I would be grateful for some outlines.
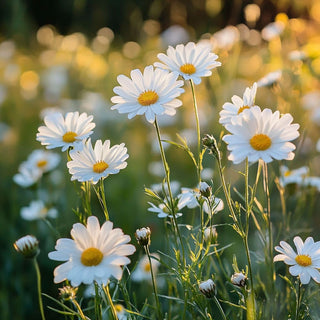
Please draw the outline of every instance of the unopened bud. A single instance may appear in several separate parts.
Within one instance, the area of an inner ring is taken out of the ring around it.
[[[14,247],[16,250],[17,251],[21,253],[27,258],[32,258],[36,257],[39,252],[39,242],[36,237],[35,237],[31,235],[27,235],[19,239],[14,243]]]
[[[208,198],[210,198],[212,194],[212,188],[205,182],[201,182],[200,185],[200,193],[203,197]]]
[[[77,287],[65,286],[61,288],[59,288],[60,293],[59,294],[61,298],[65,301],[70,300],[72,300],[76,298],[76,296],[78,289]]]
[[[136,230],[135,235],[136,239],[141,246],[145,246],[150,245],[150,241],[151,231],[149,227],[144,227],[140,229],[138,229]]]
[[[207,242],[211,242],[216,240],[218,235],[215,227],[214,226],[210,226],[210,227],[205,228],[204,233],[204,238]]]
[[[215,289],[216,287],[214,281],[211,279],[207,279],[209,280],[204,281],[199,284],[199,288],[200,292],[208,298],[213,298],[215,295]]]
[[[239,273],[235,273],[231,276],[231,280],[232,284],[237,286],[240,287],[244,287],[246,284],[247,279],[246,275],[241,272]]]
[[[220,158],[220,153],[217,144],[216,140],[212,135],[206,134],[202,140],[203,145],[210,150],[210,151],[215,157]]]

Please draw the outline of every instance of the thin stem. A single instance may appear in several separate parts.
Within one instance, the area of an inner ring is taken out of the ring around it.
[[[94,185],[94,189],[101,206],[103,210],[103,212],[105,216],[106,221],[110,220],[109,219],[109,215],[106,202],[104,187],[104,184],[103,179],[100,179],[100,187],[97,187],[97,189]]]
[[[201,149],[201,141],[200,128],[200,124],[198,112],[197,102],[195,92],[194,84],[192,80],[190,78],[190,83],[191,87],[193,102],[194,110],[196,121],[197,140],[198,148],[198,153],[197,172],[199,184],[201,181],[201,161],[200,157]]]
[[[107,284],[106,286],[102,286],[102,287],[104,291],[110,306],[111,311],[113,318],[113,319],[117,320],[118,319],[117,315],[116,310],[113,303],[109,290],[109,286]]]
[[[268,174],[268,170],[267,163],[264,162],[263,165],[264,188],[264,190],[266,195],[267,207],[267,217],[268,239],[269,262],[270,266],[269,265],[270,274],[271,288],[272,292],[271,293],[274,298],[274,291],[275,273],[273,261],[273,236],[272,231],[271,214],[270,195],[269,191]],[[272,304],[273,306],[273,301]]]
[[[299,315],[300,311],[301,295],[301,283],[302,282],[298,281],[298,293],[296,295],[296,305],[295,316],[295,320],[298,320]]]
[[[219,174],[222,185],[222,186],[227,203],[227,204],[233,220],[237,227],[239,227],[239,223],[233,208],[232,202],[230,198],[223,173],[223,167],[222,169],[221,159],[219,155],[217,158],[218,164]]]
[[[33,258],[33,262],[35,267],[37,278],[37,282],[38,298],[40,311],[42,320],[45,320],[44,310],[43,305],[41,293],[41,275],[38,263],[37,262],[36,258],[37,257]]]
[[[78,311],[81,318],[81,319],[86,320],[88,319],[84,314],[78,302],[74,299],[72,299],[72,302]]]
[[[249,219],[251,211],[251,207],[249,201],[249,167],[248,158],[246,158],[245,165],[245,195],[246,217],[246,226],[245,233],[243,239],[247,257],[249,273],[250,283],[251,295],[250,293],[252,307],[253,309],[253,316],[255,319],[255,302],[254,285],[251,260],[249,247],[248,243],[249,227]]]
[[[156,303],[158,316],[159,316],[159,319],[163,319],[163,318],[162,314],[159,300],[157,292],[156,282],[152,266],[151,258],[150,254],[149,247],[147,244],[146,246],[144,246],[145,251],[148,257],[150,267],[150,271],[152,280],[153,289]]]
[[[157,122],[157,118],[154,122],[157,134],[158,141],[162,160],[165,171],[165,177],[168,189],[170,204],[171,211],[173,218],[174,226],[180,241],[183,258],[183,263],[185,263],[185,255],[184,248],[180,231],[178,227],[177,220],[175,213],[175,207],[171,189],[170,180],[170,171],[165,155],[161,140],[161,137],[159,127]]]
[[[104,183],[104,179],[100,179],[100,192],[102,201],[103,209],[105,216],[107,222],[109,219],[109,213],[107,207],[105,194]]]
[[[213,299],[215,303],[218,308],[221,315],[224,320],[227,320],[226,316],[222,308],[220,303],[216,297],[215,295],[213,298]]]

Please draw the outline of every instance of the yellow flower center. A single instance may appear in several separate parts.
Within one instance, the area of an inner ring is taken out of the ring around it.
[[[250,144],[252,147],[254,149],[258,151],[262,151],[266,150],[271,146],[272,142],[270,138],[267,135],[263,134],[255,134],[250,140]]]
[[[151,268],[150,263],[146,263],[144,266],[144,271],[146,272],[150,272],[151,270]]]
[[[118,313],[123,311],[124,307],[120,304],[115,304],[114,307],[116,312]]]
[[[78,135],[74,132],[70,131],[68,132],[66,132],[63,136],[62,138],[64,142],[69,143],[71,143],[75,141],[77,136]]]
[[[92,247],[83,251],[83,252],[81,256],[81,263],[86,266],[96,266],[100,264],[103,259],[103,255],[102,253],[99,249]]]
[[[312,261],[310,257],[311,256],[305,255],[297,255],[295,259],[296,262],[301,266],[306,267],[312,265]]]
[[[185,64],[180,67],[180,71],[183,73],[190,75],[195,73],[196,71],[196,69],[194,65],[189,63],[187,63]]]
[[[42,168],[46,166],[47,165],[47,161],[45,160],[40,160],[37,162],[37,166],[40,168]]]
[[[99,161],[93,165],[93,171],[96,173],[101,173],[106,170],[109,166],[105,161],[101,160],[102,161]]]
[[[245,109],[250,109],[250,107],[246,105],[241,107],[240,107],[238,111],[238,114],[242,113]]]
[[[154,91],[153,90],[149,90],[144,92],[139,95],[138,100],[139,104],[143,106],[148,106],[153,104],[157,102],[159,98],[158,94]]]
[[[284,175],[286,177],[290,176],[292,172],[289,170],[285,172]]]

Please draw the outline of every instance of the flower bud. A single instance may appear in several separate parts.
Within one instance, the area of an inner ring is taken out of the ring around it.
[[[150,241],[151,231],[149,227],[144,227],[140,229],[137,229],[135,235],[137,241],[141,246],[145,246],[150,245]]]
[[[208,298],[211,298],[215,296],[215,289],[216,287],[214,281],[211,279],[207,279],[209,280],[204,281],[199,284],[199,288],[200,292]]]
[[[27,258],[32,258],[36,257],[39,252],[39,246],[38,248],[39,242],[36,237],[35,237],[31,235],[27,235],[19,239],[14,243],[14,247],[16,250],[16,251],[21,253]]]
[[[206,134],[202,140],[203,145],[210,150],[210,151],[213,155],[219,159],[220,159],[220,153],[217,144],[216,139],[211,135]]]
[[[215,227],[214,226],[210,226],[206,228],[205,227],[204,233],[204,237],[205,241],[210,242],[215,241],[218,235]]]
[[[246,283],[247,279],[246,275],[241,272],[239,273],[235,273],[231,276],[231,280],[232,284],[237,286],[240,287],[244,287]]]
[[[60,293],[59,294],[61,298],[65,301],[72,300],[76,298],[76,296],[78,289],[77,287],[65,286],[61,288],[59,288]]]
[[[208,198],[210,198],[212,194],[212,188],[205,182],[201,182],[200,185],[200,193],[203,197]]]

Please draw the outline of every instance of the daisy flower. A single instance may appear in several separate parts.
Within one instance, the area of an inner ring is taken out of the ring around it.
[[[177,196],[178,200],[179,198],[178,204],[178,208],[181,209],[185,207],[192,209],[198,207],[199,205],[200,192],[194,189],[188,188],[181,188],[182,193]],[[213,213],[215,213],[220,211],[224,209],[224,204],[222,200],[212,195],[208,198],[210,202],[212,202],[213,209]],[[210,208],[207,202],[203,202],[203,209],[207,214],[211,214],[212,213]]]
[[[131,79],[123,75],[119,75],[117,79],[120,85],[114,88],[113,91],[118,95],[111,98],[111,101],[116,104],[110,108],[113,110],[118,110],[119,113],[128,113],[129,120],[137,115],[142,115],[144,114],[148,122],[153,123],[155,120],[156,115],[164,115],[164,114],[172,116],[176,114],[176,108],[182,105],[181,101],[176,99],[185,90],[179,87],[183,86],[183,81],[177,79],[178,75],[161,69],[154,69],[153,66],[147,66],[142,74],[139,69],[131,70]]]
[[[219,66],[221,66],[221,63],[216,61],[218,57],[217,55],[211,52],[211,47],[207,44],[201,44],[203,43],[196,44],[190,41],[187,45],[179,44],[174,49],[171,45],[167,50],[167,55],[162,53],[158,54],[158,58],[162,63],[158,62],[154,63],[155,67],[166,69],[179,74],[181,76],[186,80],[192,80],[196,84],[200,84],[201,80],[201,77],[211,76],[212,72],[210,70]]]
[[[279,111],[273,112],[269,109],[262,110],[256,106],[243,111],[241,116],[236,119],[233,123],[226,125],[226,129],[232,134],[225,135],[223,139],[228,145],[228,150],[231,151],[228,159],[237,164],[248,158],[249,162],[255,162],[261,159],[267,163],[271,162],[273,159],[282,160],[291,160],[295,157],[293,152],[295,145],[289,141],[296,139],[299,135],[298,128],[299,124],[291,124],[294,118],[289,114],[285,114],[280,117]]]
[[[146,280],[152,281],[151,274],[151,268],[148,257],[147,255],[144,255],[139,261],[137,266],[131,274],[131,279],[136,282],[140,282]],[[157,259],[152,259],[152,270],[155,275],[158,271],[158,270],[160,263]],[[158,259],[159,259],[159,255],[155,253],[156,254],[150,254]]]
[[[247,87],[243,95],[243,98],[238,97],[240,96],[235,95],[231,98],[232,102],[232,103],[227,102],[223,105],[223,109],[220,113],[220,117],[219,122],[220,123],[224,125],[231,123],[231,120],[235,117],[242,113],[245,109],[249,109],[254,106],[255,98],[257,89],[257,85],[255,82],[251,88]]]
[[[79,114],[79,112],[70,112],[65,115],[65,119],[60,112],[56,112],[48,115],[44,118],[45,126],[39,127],[37,135],[37,140],[41,142],[41,144],[46,146],[47,149],[51,149],[61,147],[64,152],[69,148],[79,146],[83,140],[88,138],[93,132],[92,129],[96,126],[92,121],[94,116],[89,116],[85,113]]]
[[[124,143],[110,147],[110,140],[106,140],[103,144],[101,140],[97,140],[93,149],[91,142],[91,139],[88,139],[80,150],[71,152],[70,156],[72,160],[67,163],[67,166],[71,175],[72,175],[71,180],[77,180],[81,182],[90,181],[95,184],[101,179],[105,178],[110,174],[116,174],[127,166],[127,162],[124,161],[130,156],[127,153],[127,148],[124,147]]]
[[[269,86],[280,80],[280,79],[282,76],[282,70],[277,70],[269,73],[265,76],[256,82],[258,87],[262,87]]]
[[[48,172],[54,169],[58,166],[59,163],[61,158],[59,154],[53,153],[53,152],[40,149],[37,149],[32,152],[27,159],[26,164],[27,165],[36,169],[37,169],[43,173]]]
[[[19,168],[18,173],[13,176],[13,179],[15,183],[22,187],[26,188],[31,186],[37,182],[41,178],[42,174],[42,172],[36,168],[35,167],[31,167],[24,162],[19,166]]]
[[[86,227],[80,223],[74,224],[71,233],[72,239],[63,238],[58,240],[55,247],[56,251],[50,252],[48,256],[51,260],[62,261],[66,262],[54,269],[54,282],[59,283],[65,280],[69,280],[72,286],[78,286],[82,283],[86,284],[90,284],[95,281],[99,284],[106,285],[111,275],[119,281],[122,276],[122,270],[121,266],[129,264],[131,260],[126,256],[135,253],[135,247],[127,242],[131,240],[129,235],[124,235],[123,231],[119,228],[113,229],[113,223],[107,221],[100,227],[98,219],[94,216],[89,216]]]
[[[305,166],[297,169],[291,170],[286,166],[282,165],[281,167],[280,165],[280,171],[281,177],[280,175],[279,181],[281,186],[285,186],[289,184],[295,184],[302,185],[309,172],[309,168]]]
[[[283,241],[280,242],[280,246],[276,246],[275,250],[280,253],[274,257],[274,261],[284,261],[285,264],[290,265],[289,270],[290,274],[294,276],[299,276],[302,284],[308,284],[311,277],[315,282],[320,283],[320,273],[318,269],[320,268],[320,241],[314,242],[313,237],[308,237],[304,243],[298,235],[293,240],[297,250],[297,254],[293,249],[287,242]]]
[[[32,220],[43,219],[47,217],[50,218],[56,218],[58,214],[58,211],[54,208],[47,208],[42,200],[34,200],[36,201],[31,201],[30,206],[21,208],[20,214],[23,219],[28,220]]]
[[[161,203],[157,206],[150,202],[147,203],[152,207],[148,208],[149,213],[150,212],[157,213],[158,217],[161,218],[165,218],[170,217],[168,218],[173,218],[173,216],[169,214],[169,211],[167,207],[164,203]],[[179,213],[175,213],[175,217],[177,218],[183,215],[181,214],[183,213],[177,212]]]

